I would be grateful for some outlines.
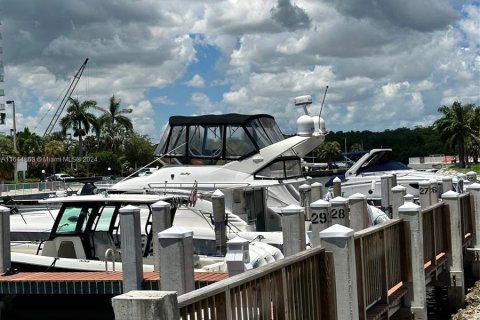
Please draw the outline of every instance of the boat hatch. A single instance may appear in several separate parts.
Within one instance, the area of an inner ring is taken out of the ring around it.
[[[183,116],[175,116],[170,118],[168,125],[155,152],[155,156],[162,157],[162,161],[177,160],[184,164],[201,164],[197,161],[203,161],[202,164],[219,164],[248,157],[263,148],[283,140],[284,137],[272,116],[264,114],[254,115],[231,114],[221,115],[209,115],[189,117]]]

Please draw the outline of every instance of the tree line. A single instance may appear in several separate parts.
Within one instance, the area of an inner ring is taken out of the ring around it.
[[[396,160],[408,164],[408,157],[421,157],[440,154],[456,156],[458,166],[465,169],[470,159],[477,164],[480,154],[480,107],[473,104],[463,105],[456,100],[452,105],[438,108],[441,117],[428,127],[402,128],[380,132],[363,131],[332,132],[327,135],[326,142],[317,148],[313,154],[317,161],[326,161],[331,166],[335,160],[341,160],[341,153],[347,151],[370,150],[376,148],[389,148],[393,150],[389,160]]]
[[[153,161],[154,145],[146,135],[142,135],[135,131],[131,120],[127,115],[133,111],[128,108],[121,108],[121,100],[113,96],[109,100],[109,106],[105,108],[100,106],[93,100],[80,101],[76,98],[69,97],[66,113],[60,120],[60,130],[42,137],[26,128],[16,134],[17,147],[15,152],[12,137],[0,136],[0,180],[13,179],[14,164],[13,159],[22,158],[28,161],[28,177],[35,178],[58,172],[65,172],[73,176],[112,175],[124,175]],[[99,111],[101,116],[96,116],[92,111]]]

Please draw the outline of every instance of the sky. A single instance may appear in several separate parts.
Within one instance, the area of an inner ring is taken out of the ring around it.
[[[480,0],[299,0],[249,0],[180,0],[170,1],[148,0],[3,0],[0,6],[2,59],[4,68],[3,100],[15,100],[17,132],[26,127],[43,136],[75,74],[88,56],[89,60],[72,96],[81,100],[96,100],[99,106],[108,107],[108,100],[113,95],[121,100],[121,107],[134,109],[130,116],[137,132],[149,136],[153,142],[157,142],[170,116],[236,112],[245,114],[264,113],[273,115],[284,133],[290,134],[296,131],[296,119],[304,112],[293,104],[295,96],[310,94],[314,101],[309,112],[318,115],[327,85],[328,90],[322,112],[328,131],[380,131],[402,127],[430,126],[439,116],[438,107],[458,101],[480,105]],[[11,105],[7,105],[7,129],[12,127]]]

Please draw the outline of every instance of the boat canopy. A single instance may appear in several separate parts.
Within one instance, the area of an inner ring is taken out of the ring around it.
[[[169,123],[155,151],[155,156],[161,157],[165,159],[175,159],[184,164],[197,164],[194,160],[202,160],[206,164],[217,164],[221,161],[226,162],[245,158],[274,143],[284,140],[284,136],[272,116],[267,114],[248,115],[231,113],[229,114],[193,116],[174,116],[170,118]],[[204,161],[209,159],[210,163]]]

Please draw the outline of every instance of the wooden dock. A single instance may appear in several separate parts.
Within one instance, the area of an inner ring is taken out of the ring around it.
[[[16,295],[19,294],[36,294],[47,295],[52,294],[109,295],[116,295],[124,293],[122,284],[123,278],[123,272],[20,272],[10,275],[0,277],[0,294]],[[195,284],[196,289],[200,288],[212,283],[228,278],[228,273],[196,272],[194,276]],[[160,276],[158,272],[144,272],[143,290],[159,290],[159,282]]]

